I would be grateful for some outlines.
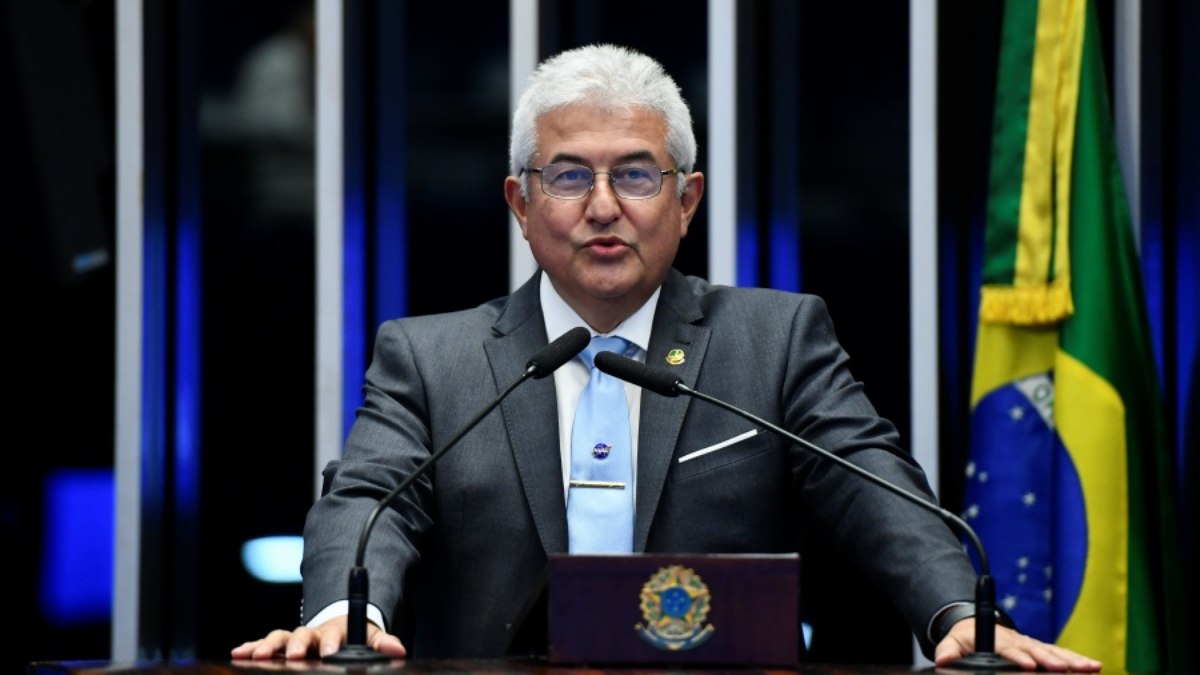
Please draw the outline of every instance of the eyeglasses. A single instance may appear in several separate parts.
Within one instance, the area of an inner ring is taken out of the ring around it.
[[[522,172],[538,173],[541,177],[541,190],[547,195],[554,198],[572,200],[585,197],[593,189],[595,176],[605,173],[614,192],[620,198],[634,200],[648,199],[656,196],[661,192],[663,176],[679,174],[684,169],[676,168],[662,170],[655,166],[632,164],[613,167],[608,171],[594,171],[582,165],[563,163],[554,163],[538,168],[523,168]]]

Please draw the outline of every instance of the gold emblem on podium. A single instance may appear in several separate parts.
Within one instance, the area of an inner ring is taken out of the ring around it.
[[[635,628],[639,635],[654,647],[669,651],[680,651],[695,648],[710,638],[715,629],[711,624],[704,624],[711,607],[711,597],[707,586],[695,571],[678,564],[660,568],[642,587],[640,602],[644,623],[638,623]]]

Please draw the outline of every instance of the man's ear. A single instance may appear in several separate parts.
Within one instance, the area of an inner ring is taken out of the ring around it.
[[[691,221],[696,213],[704,191],[705,182],[704,175],[700,172],[694,172],[688,176],[687,186],[681,198],[681,211],[680,234],[681,238],[686,236]]]
[[[527,229],[527,200],[522,196],[521,189],[521,182],[519,178],[511,176],[505,178],[505,184],[504,188],[506,201],[509,206],[511,211],[516,218],[521,228],[523,236],[528,240]]]

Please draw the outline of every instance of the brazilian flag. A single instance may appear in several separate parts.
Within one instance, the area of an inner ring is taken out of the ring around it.
[[[963,513],[985,542],[996,581],[998,602],[1025,633],[1101,660],[1109,668],[1142,672],[1190,669],[1184,613],[1171,600],[1180,597],[1174,468],[1149,334],[1130,215],[1116,156],[1097,19],[1089,0],[1010,0],[1005,7],[995,109],[979,323],[972,388],[971,444]]]

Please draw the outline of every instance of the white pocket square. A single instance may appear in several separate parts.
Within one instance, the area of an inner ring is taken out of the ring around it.
[[[704,455],[720,450],[745,440],[753,437],[759,433],[758,429],[753,429],[718,443],[692,452],[679,458],[678,463],[683,463]]]

